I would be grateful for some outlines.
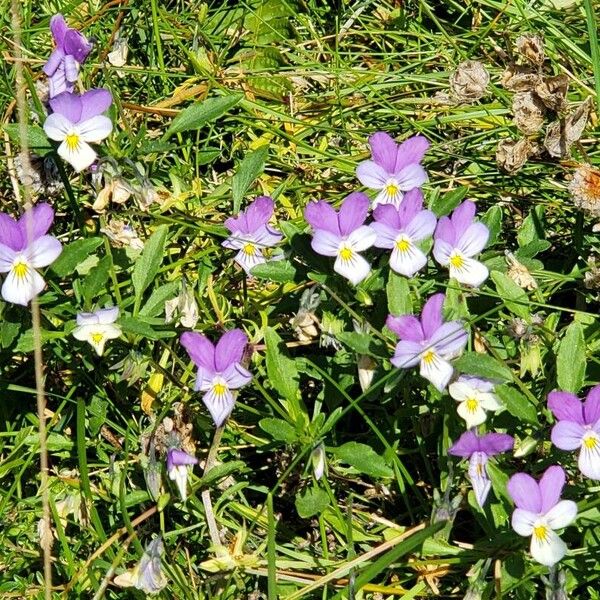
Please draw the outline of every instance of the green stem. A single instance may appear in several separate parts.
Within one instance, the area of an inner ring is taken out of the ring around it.
[[[596,102],[597,108],[600,112],[600,49],[598,43],[596,17],[592,0],[584,0],[583,2],[586,15],[586,19],[588,32],[590,43],[592,66],[594,74],[594,78],[596,95]]]
[[[201,495],[204,507],[207,524],[213,545],[216,551],[222,547],[221,540],[212,505],[209,489],[205,489]],[[212,469],[216,461],[216,457],[224,429],[224,424],[216,428],[211,447],[205,463],[204,476]]]

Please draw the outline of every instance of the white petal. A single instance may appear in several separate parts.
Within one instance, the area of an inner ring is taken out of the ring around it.
[[[340,243],[340,237],[328,231],[319,229],[314,233],[311,243],[313,250],[319,254],[326,256],[337,256]]]
[[[526,537],[532,534],[534,525],[540,516],[524,509],[516,508],[513,513],[511,521],[514,531],[519,535]]]
[[[538,537],[535,533],[532,536],[530,549],[532,557],[541,564],[550,567],[557,563],[563,558],[566,553],[567,549],[566,545],[556,533],[548,529],[543,538]]]
[[[383,167],[371,160],[367,160],[358,165],[356,175],[360,182],[368,188],[377,189],[382,189],[385,185],[389,175]]]
[[[43,128],[47,136],[51,139],[57,141],[63,141],[69,132],[73,130],[73,125],[64,115],[57,113],[53,113],[48,116],[44,123]]]
[[[469,407],[469,400],[460,402],[457,408],[458,415],[465,420],[467,428],[475,427],[485,422],[487,414],[478,401],[476,407],[473,411]]]
[[[351,257],[347,260],[343,259],[339,254],[334,264],[334,270],[341,275],[349,280],[354,285],[356,285],[366,278],[369,273],[371,268],[369,263],[361,256],[353,251]]]
[[[483,508],[491,487],[491,483],[487,475],[486,465],[488,460],[487,455],[483,452],[475,452],[470,456],[468,473],[478,505]]]
[[[168,473],[170,479],[176,482],[182,501],[186,502],[187,496],[187,489],[188,471],[188,467],[184,465],[179,465],[171,468]]]
[[[80,140],[74,150],[71,150],[67,145],[66,141],[63,141],[58,148],[58,154],[67,162],[72,165],[75,170],[79,172],[88,167],[93,163],[97,156],[95,151],[85,141]]]
[[[584,436],[579,454],[578,465],[580,470],[583,475],[591,479],[600,480],[600,454],[598,446],[591,448],[586,445]]]
[[[449,385],[448,391],[450,396],[454,399],[461,402],[473,396],[473,387],[467,383],[463,381],[456,381]]]
[[[501,409],[502,405],[494,394],[485,392],[478,392],[477,397],[482,406],[485,410],[492,411],[497,411]]]
[[[100,142],[108,136],[112,130],[112,121],[107,117],[99,115],[78,124],[76,128],[77,133],[80,135],[82,140],[86,142]]]
[[[347,238],[347,242],[353,250],[358,252],[363,251],[371,247],[374,243],[377,237],[377,233],[367,225],[364,225],[353,231]]]
[[[44,267],[53,263],[60,254],[62,250],[62,244],[55,238],[49,235],[45,235],[33,241],[25,250],[24,254],[31,265],[36,268]]]
[[[26,306],[30,301],[44,289],[45,285],[44,279],[29,265],[24,276],[17,276],[14,268],[9,272],[2,287],[1,294],[5,301]]]
[[[573,522],[577,515],[577,506],[575,502],[570,500],[561,500],[545,514],[545,519],[548,525],[553,529],[560,529],[567,526]]]
[[[439,239],[435,241],[432,253],[436,261],[442,266],[447,266],[449,263],[451,253],[452,255],[453,250],[452,246],[448,243]]]
[[[10,271],[15,260],[17,256],[17,252],[8,247],[3,244],[0,244],[0,273],[5,273]]]
[[[106,341],[110,339],[116,339],[122,334],[120,327],[113,324],[108,324],[95,323],[79,325],[72,333],[75,338],[79,340],[88,342],[94,349],[99,356],[103,354]]]
[[[238,389],[248,384],[252,379],[252,375],[238,363],[232,363],[221,375],[229,389]]]
[[[95,313],[98,319],[98,322],[106,325],[114,323],[117,319],[119,315],[119,308],[117,306],[98,310]]]
[[[214,385],[203,395],[203,401],[210,413],[216,426],[221,426],[231,413],[233,409],[235,401],[231,392],[227,389],[222,393],[216,393]]]
[[[380,204],[389,204],[393,205],[397,208],[399,208],[403,199],[404,195],[398,186],[398,190],[396,193],[390,194],[385,186],[378,194],[373,202],[372,207],[374,208]]]
[[[421,269],[426,265],[427,261],[426,255],[416,246],[412,242],[408,242],[410,246],[405,250],[400,250],[395,246],[390,257],[390,268],[396,272],[407,277],[412,277]]]
[[[76,319],[78,325],[94,325],[100,322],[99,318],[96,312],[87,313],[89,312],[82,313],[78,313]]]
[[[421,376],[430,381],[439,391],[443,391],[451,378],[453,373],[453,367],[446,361],[433,351],[432,355],[429,351],[423,354],[426,358],[421,357],[420,366],[420,372]]]
[[[409,191],[424,184],[429,179],[425,170],[420,164],[413,164],[408,165],[396,175],[400,188],[404,191]]]
[[[462,263],[459,268],[455,267],[450,262],[449,271],[450,277],[454,278],[460,283],[474,287],[478,287],[488,278],[489,272],[487,267],[481,263],[473,259],[466,257],[462,257]]]
[[[242,267],[247,274],[250,274],[250,270],[255,266],[266,262],[259,248],[252,244],[246,244],[236,255],[234,260]]]

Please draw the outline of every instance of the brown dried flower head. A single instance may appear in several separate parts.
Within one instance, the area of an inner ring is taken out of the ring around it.
[[[541,76],[537,73],[531,71],[530,67],[525,67],[514,64],[510,64],[503,73],[501,79],[501,85],[506,89],[513,92],[532,91],[541,80]]]
[[[600,216],[600,171],[588,164],[583,164],[577,168],[569,185],[569,190],[571,194],[574,205],[578,208],[596,216]]]
[[[468,60],[460,63],[455,71],[450,78],[450,88],[453,95],[459,100],[465,102],[476,101],[486,94],[486,89],[490,80],[489,74],[481,62],[473,60]]]
[[[544,46],[542,37],[538,34],[533,34],[529,33],[518,37],[516,41],[516,46],[518,53],[530,63],[537,66],[541,66],[545,59]]]
[[[514,117],[514,123],[521,132],[527,135],[532,135],[540,131],[544,123],[545,107],[542,101],[533,92],[517,92],[513,98],[512,110]]]
[[[548,125],[544,142],[544,147],[552,157],[562,158],[570,155],[570,147],[579,140],[585,128],[592,108],[593,100],[589,95],[584,102],[574,110],[570,112],[564,120],[558,120]]]
[[[500,141],[497,148],[496,155],[496,161],[498,166],[503,170],[511,174],[515,173],[523,167],[529,157],[535,153],[536,148],[526,137],[518,140],[505,139]]]
[[[547,108],[556,112],[563,112],[567,107],[567,96],[569,84],[569,77],[563,73],[558,76],[544,77],[535,85],[535,92]]]

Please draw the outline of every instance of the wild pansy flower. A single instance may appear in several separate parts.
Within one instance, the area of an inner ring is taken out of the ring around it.
[[[26,305],[45,288],[45,282],[36,269],[47,266],[54,262],[62,250],[62,245],[55,237],[46,234],[53,222],[54,212],[50,205],[42,203],[28,210],[17,220],[4,213],[0,213],[0,273],[8,273],[2,286],[1,295],[5,301],[22,305]]]
[[[487,278],[489,274],[487,267],[473,258],[483,250],[489,238],[489,229],[482,223],[473,221],[476,210],[475,204],[470,201],[464,201],[455,209],[450,217],[442,217],[439,221],[434,236],[433,255],[439,264],[449,269],[449,274],[460,283],[474,287],[481,285]]]
[[[233,234],[223,242],[222,246],[232,249],[239,250],[234,259],[249,275],[252,267],[266,262],[262,250],[271,247],[281,241],[282,237],[281,233],[270,226],[268,222],[274,211],[274,202],[270,197],[262,196],[253,201],[245,211],[241,212],[237,217],[230,217],[224,223],[226,228]]]
[[[134,568],[120,574],[114,578],[113,583],[118,586],[123,588],[132,587],[141,590],[147,594],[156,594],[162,590],[167,584],[167,580],[162,570],[162,559],[164,552],[163,539],[159,536],[148,543],[140,560]]]
[[[494,433],[488,433],[482,436],[477,435],[472,431],[466,431],[448,450],[449,454],[469,459],[468,475],[479,506],[483,508],[491,487],[487,472],[487,463],[490,457],[511,450],[514,445],[514,438],[508,434]]]
[[[58,148],[58,153],[63,159],[71,164],[78,172],[90,166],[95,161],[97,154],[88,143],[98,143],[107,137],[112,130],[112,120],[101,114],[108,109],[112,102],[112,96],[108,90],[101,88],[87,91],[80,96],[69,92],[64,92],[48,101],[53,111],[46,119],[43,126],[45,133],[50,139],[61,142]]]
[[[394,355],[391,360],[392,364],[399,368],[410,368],[419,364],[421,376],[430,381],[439,391],[443,391],[453,374],[453,368],[449,361],[461,353],[468,340],[468,334],[462,320],[444,322],[442,315],[442,308],[445,297],[443,293],[432,295],[424,305],[420,319],[412,315],[388,316],[386,326],[401,338],[396,347]]]
[[[551,392],[548,397],[548,406],[558,421],[552,429],[551,438],[554,445],[563,450],[575,450],[579,448],[578,466],[582,474],[591,479],[600,480],[600,384],[589,390],[585,402],[581,402],[578,397],[571,393],[558,391]]]
[[[120,337],[122,331],[120,327],[115,323],[119,315],[119,307],[111,307],[90,312],[77,313],[77,326],[72,333],[75,338],[79,340],[88,342],[100,357],[103,353],[106,341]]]
[[[403,199],[403,193],[421,186],[429,178],[420,163],[429,145],[427,139],[419,135],[409,138],[404,142],[398,145],[386,132],[378,132],[369,137],[369,144],[371,148],[372,159],[360,163],[357,168],[357,176],[361,183],[371,189],[380,190],[373,204],[374,208],[379,204],[392,204],[398,208]]]
[[[186,332],[181,335],[180,341],[193,361],[198,367],[195,390],[204,392],[203,401],[210,413],[216,426],[221,426],[230,414],[233,408],[235,400],[231,390],[236,390],[248,384],[253,376],[240,364],[248,342],[245,333],[238,328],[225,333],[215,345],[205,336],[196,332]]]
[[[55,44],[55,48],[42,71],[49,77],[49,94],[51,98],[65,92],[72,92],[78,76],[80,64],[84,62],[92,48],[92,44],[77,29],[69,28],[62,14],[55,14],[50,21],[50,28]]]
[[[488,380],[462,375],[454,382],[449,385],[449,393],[452,398],[459,402],[457,410],[459,416],[465,420],[468,428],[475,427],[485,422],[486,418],[486,411],[496,411],[501,409],[502,405],[494,394],[494,384]]]
[[[510,478],[507,485],[508,492],[517,507],[512,516],[512,526],[516,533],[525,537],[531,536],[530,552],[533,558],[538,562],[546,566],[552,566],[561,560],[565,554],[567,549],[565,544],[553,530],[564,528],[575,520],[577,513],[577,507],[574,501],[560,499],[561,493],[565,483],[565,474],[563,469],[559,466],[554,465],[549,467],[538,482],[529,475],[524,473],[517,473]]]
[[[335,257],[334,270],[355,285],[359,283],[366,278],[370,271],[370,265],[359,253],[374,245],[377,233],[369,226],[364,224],[369,208],[370,201],[365,194],[358,192],[353,192],[345,198],[338,213],[326,201],[310,202],[305,208],[304,217],[314,230],[314,234],[311,243],[312,249],[320,255]]]
[[[373,215],[376,221],[369,226],[377,232],[377,237],[374,245],[379,248],[392,249],[389,264],[392,270],[407,277],[412,277],[427,264],[427,258],[424,252],[417,246],[418,242],[431,236],[436,228],[436,216],[430,210],[423,210],[423,196],[420,189],[414,189],[406,193],[402,203],[399,208],[391,204],[381,204],[375,208]]]
[[[178,488],[182,501],[187,500],[187,484],[189,472],[188,465],[194,465],[198,463],[198,459],[182,450],[172,448],[167,451],[167,472],[170,479],[175,482]]]

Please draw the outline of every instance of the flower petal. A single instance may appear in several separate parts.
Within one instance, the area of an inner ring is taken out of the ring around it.
[[[238,389],[248,384],[252,379],[252,374],[236,362],[232,364],[222,372],[222,376],[230,389]]]
[[[215,393],[214,386],[213,386],[203,395],[203,401],[210,413],[216,426],[220,427],[232,412],[235,402],[233,395],[229,390],[219,394]]]
[[[411,243],[406,250],[399,250],[398,247],[394,247],[389,262],[390,268],[394,271],[406,277],[412,277],[427,264],[427,256],[415,245]]]
[[[380,206],[384,206],[388,205],[391,206],[397,210],[400,208],[404,195],[404,194],[400,189],[398,185],[396,185],[396,191],[390,193],[389,188],[387,182],[386,185],[377,195],[372,205],[374,209]]]
[[[514,439],[510,434],[496,433],[488,433],[480,438],[480,449],[489,456],[491,456],[512,450],[514,446]]]
[[[445,360],[439,355],[439,354],[435,354],[428,360],[421,359],[420,364],[420,375],[431,382],[439,391],[444,391],[453,374],[453,368],[451,364]]]
[[[585,429],[581,424],[563,420],[555,424],[551,433],[551,440],[554,445],[560,449],[569,451],[577,449],[581,446],[583,437],[585,433]]]
[[[570,500],[561,500],[548,511],[545,516],[546,522],[553,530],[560,529],[567,526],[573,522],[577,515],[577,507],[576,503]]]
[[[562,540],[555,532],[549,530],[543,540],[538,538],[534,533],[531,540],[530,551],[533,558],[542,565],[550,567],[559,562],[565,556],[567,549],[566,545]]]
[[[415,241],[419,241],[431,236],[435,230],[437,221],[434,213],[428,210],[424,210],[416,214],[414,218],[409,222],[405,228],[405,233]]]
[[[455,245],[456,241],[456,233],[453,225],[449,217],[445,216],[439,219],[434,235],[436,243],[439,241],[442,241],[450,245],[451,249]]]
[[[423,204],[424,198],[422,190],[419,188],[413,188],[412,190],[407,191],[402,200],[399,210],[399,215],[403,224],[407,224],[419,214],[423,209]]]
[[[234,260],[241,266],[248,275],[251,275],[251,269],[257,265],[265,263],[266,261],[262,254],[261,250],[257,247],[251,244],[245,244],[243,248],[237,253]],[[252,252],[247,252],[250,246],[252,247]]]
[[[385,225],[396,232],[400,230],[402,226],[399,210],[394,206],[390,204],[380,204],[373,209],[373,216],[375,221]]]
[[[397,316],[389,315],[386,321],[386,326],[402,339],[411,341],[420,342],[424,340],[424,336],[420,321],[414,315],[405,315]]]
[[[168,451],[167,456],[167,469],[169,470],[176,466],[189,465],[193,465],[198,464],[198,459],[184,451],[177,449],[173,448]]]
[[[592,447],[588,447],[584,442],[581,447],[578,459],[578,465],[581,472],[584,476],[594,480],[600,480],[600,448],[596,445]]]
[[[466,430],[460,437],[448,450],[449,454],[466,458],[470,457],[474,453],[480,451],[480,439],[472,430]]]
[[[110,324],[114,323],[117,319],[119,315],[119,307],[116,306],[94,311],[98,318],[98,322],[102,324]]]
[[[409,138],[402,143],[398,148],[394,172],[398,172],[407,166],[413,164],[417,164],[421,162],[425,153],[429,147],[429,141],[423,136],[417,135]]]
[[[22,238],[26,242],[25,246],[28,245],[30,240],[35,240],[47,233],[53,223],[54,217],[54,211],[50,205],[46,203],[41,203],[36,205],[31,209],[27,210],[21,217],[18,223]]]
[[[248,230],[251,233],[256,231],[267,223],[273,214],[274,210],[274,202],[272,198],[265,196],[260,196],[255,199],[248,207],[246,210],[246,218]]]
[[[53,263],[62,252],[62,245],[55,237],[48,235],[43,235],[36,239],[25,249],[24,254],[27,259],[34,268],[39,268],[47,266]]]
[[[339,254],[334,264],[334,271],[346,278],[354,285],[357,285],[367,277],[371,269],[370,265],[362,256],[355,252],[353,252],[351,258],[345,261]]]
[[[458,415],[465,420],[467,428],[471,428],[476,427],[486,421],[487,416],[480,403],[479,403],[473,408],[470,406],[469,401],[464,401],[459,403],[457,410]]]
[[[369,137],[369,143],[373,160],[387,172],[392,175],[395,171],[395,167],[398,149],[398,145],[389,134],[382,132],[377,132]]]
[[[483,452],[476,452],[470,457],[468,473],[469,477],[472,484],[474,493],[477,501],[480,507],[483,508],[491,487],[491,483],[487,475],[486,466],[489,457]]]
[[[584,403],[583,412],[585,419],[585,423],[592,425],[600,420],[600,385],[597,385],[588,392],[587,397]]]
[[[473,287],[478,287],[489,277],[489,270],[484,264],[469,257],[462,257],[462,265],[458,268],[454,266],[450,263],[449,270],[449,275],[454,278],[460,283]]]
[[[408,340],[401,340],[396,346],[394,355],[390,360],[393,365],[398,368],[409,368],[417,365],[420,361],[423,348],[421,343]]]
[[[112,103],[112,95],[110,91],[104,88],[98,88],[89,90],[80,96],[82,108],[80,118],[77,120],[82,123],[104,113],[109,108]]]
[[[408,191],[421,186],[428,181],[428,176],[424,168],[418,164],[412,164],[403,168],[396,176],[400,190],[403,191]]]
[[[76,94],[67,91],[54,96],[49,100],[49,104],[54,114],[59,114],[72,124],[78,123],[80,119],[82,111],[82,107],[81,98]]]
[[[330,204],[325,201],[321,200],[317,202],[309,202],[305,208],[304,213],[304,218],[314,230],[324,230],[339,236],[340,231],[337,213]]]
[[[470,225],[458,240],[456,246],[462,253],[469,257],[472,257],[481,252],[487,243],[489,238],[489,229],[482,223],[477,222]]]
[[[1,292],[2,297],[5,301],[25,306],[45,288],[45,280],[33,268],[28,267],[25,276],[16,276],[14,268],[9,272],[3,284]]]
[[[73,57],[73,59],[80,63],[84,62],[93,47],[84,36],[80,32],[75,29],[68,29],[64,36],[63,43],[65,53]]]
[[[199,367],[203,368],[211,377],[216,372],[215,363],[215,349],[211,341],[205,336],[196,332],[189,331],[183,333],[180,338],[181,345],[185,348],[193,362]]]
[[[564,470],[559,465],[553,465],[546,469],[539,482],[539,488],[542,502],[541,507],[541,512],[546,513],[559,502],[562,490],[565,484],[566,478]]]
[[[539,516],[535,513],[524,509],[518,508],[513,511],[511,523],[514,530],[517,534],[526,537],[532,535],[534,525]]]
[[[347,238],[347,242],[354,251],[360,252],[372,247],[377,237],[377,233],[368,225],[364,225],[359,227],[350,233]]]
[[[72,165],[75,171],[79,172],[88,167],[93,163],[97,156],[95,151],[84,141],[80,141],[75,149],[71,150],[63,140],[58,149],[58,154],[67,162]]]
[[[267,224],[262,226],[258,227],[253,236],[256,243],[260,248],[266,248],[271,247],[279,243],[283,237],[282,233]]]
[[[518,508],[537,514],[541,513],[542,499],[538,483],[529,475],[525,473],[515,473],[509,480],[507,486],[507,490],[509,494]]]
[[[474,202],[465,199],[459,206],[455,208],[450,218],[455,231],[456,238],[459,239],[472,223],[476,212],[476,206]]]
[[[548,407],[554,415],[556,419],[574,422],[582,425],[586,423],[584,416],[584,407],[578,397],[572,393],[560,391],[553,391],[548,394]]]
[[[338,254],[341,239],[338,233],[333,233],[330,231],[323,229],[316,229],[311,242],[311,246],[316,253],[326,256],[337,256]]]
[[[370,224],[371,229],[376,232],[376,237],[374,245],[379,248],[392,249],[395,245],[396,239],[398,235],[398,231],[392,227],[382,222],[376,221]],[[395,211],[394,207],[390,205],[379,205],[376,210],[383,208],[390,208]]]
[[[430,339],[429,343],[436,348],[437,352],[445,359],[452,359],[462,352],[468,340],[468,334],[462,321],[454,320],[443,324]]]
[[[73,56],[67,53],[64,57],[63,62],[65,77],[66,81],[72,84],[77,81],[79,73],[79,67],[77,62]]]
[[[382,166],[371,160],[367,160],[360,163],[357,168],[356,175],[360,182],[365,186],[372,189],[380,190],[384,188],[390,175]]]
[[[72,130],[73,126],[72,122],[63,115],[56,112],[49,115],[46,119],[43,126],[44,131],[49,138],[56,141],[63,141],[69,132]]]
[[[59,48],[55,48],[51,54],[48,60],[43,67],[42,71],[49,77],[53,76],[56,72],[58,68],[62,65],[65,55],[63,50]]]
[[[69,29],[65,19],[62,14],[54,14],[50,20],[49,27],[56,45],[57,46],[62,48],[65,35]]]
[[[368,197],[363,192],[355,192],[348,195],[344,200],[339,211],[339,229],[342,236],[348,236],[357,229],[362,226],[367,217],[370,201]]]
[[[112,121],[107,117],[100,115],[89,118],[88,120],[83,120],[77,125],[77,130],[82,140],[86,142],[95,143],[99,142],[108,137],[112,130]]]
[[[442,309],[446,295],[438,293],[431,296],[427,301],[422,309],[421,320],[423,330],[425,338],[429,339],[441,326],[443,322],[442,313]]]
[[[240,329],[235,328],[222,335],[215,348],[215,366],[217,372],[223,372],[234,363],[239,363],[243,356],[248,343],[248,339],[245,333]]]
[[[22,233],[17,221],[7,214],[0,212],[0,244],[13,251],[21,251],[25,246],[25,241],[23,238]]]

